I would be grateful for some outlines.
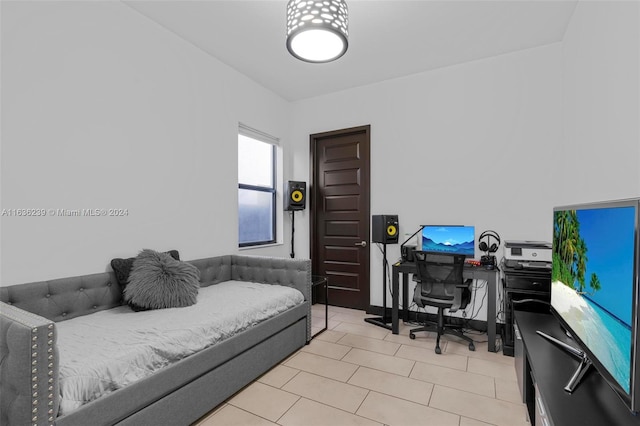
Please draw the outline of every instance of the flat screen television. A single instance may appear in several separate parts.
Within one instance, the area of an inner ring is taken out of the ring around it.
[[[441,254],[455,254],[464,255],[467,257],[473,258],[475,254],[475,226],[445,225],[422,225],[422,230],[419,235],[418,249],[422,251]]]
[[[633,412],[638,412],[640,400],[639,359],[640,355],[638,314],[640,247],[639,239],[640,199],[625,200],[553,208],[553,234],[551,303],[552,311],[568,334],[578,345],[588,359]]]

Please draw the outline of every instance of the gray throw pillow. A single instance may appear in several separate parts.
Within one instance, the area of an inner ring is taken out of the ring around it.
[[[123,292],[129,281],[129,277],[135,258],[136,257],[126,258],[127,259],[120,258],[116,258],[112,259],[110,263],[115,274],[116,280],[120,286],[120,287]],[[179,253],[177,250],[171,250],[166,252],[166,253],[171,255],[175,260],[180,260]]]
[[[199,278],[199,270],[194,266],[188,263],[177,261],[168,254],[145,249],[135,258],[129,277],[129,282],[124,291],[125,302],[129,303],[134,310],[157,309],[189,306],[196,303],[200,285]]]

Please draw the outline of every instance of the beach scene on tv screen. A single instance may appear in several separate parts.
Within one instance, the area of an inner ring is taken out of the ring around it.
[[[472,256],[474,253],[474,245],[475,234],[473,226],[425,226],[422,231],[422,241],[421,246],[423,251],[457,254],[468,255]]]
[[[551,304],[577,336],[607,370],[625,392],[630,393],[632,303],[634,278],[633,273],[634,251],[635,207],[611,207],[554,212],[552,291]]]

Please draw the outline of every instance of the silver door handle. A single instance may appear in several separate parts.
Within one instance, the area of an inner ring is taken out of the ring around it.
[[[365,241],[363,241],[359,243],[355,243],[355,246],[359,246],[364,248],[365,247],[367,246],[367,242]]]

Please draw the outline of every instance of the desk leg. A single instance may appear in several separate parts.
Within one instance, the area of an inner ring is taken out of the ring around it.
[[[392,334],[399,334],[399,315],[398,310],[399,300],[399,272],[393,267],[392,286]]]
[[[409,319],[409,309],[408,305],[409,301],[408,290],[408,274],[403,272],[402,277],[402,287],[403,291],[402,294],[403,300],[402,304],[403,312],[403,316],[402,314],[403,321],[407,322]]]
[[[495,343],[496,339],[496,304],[497,278],[498,273],[497,271],[488,274],[488,295],[487,320],[488,348],[488,352],[496,352],[496,347]]]

